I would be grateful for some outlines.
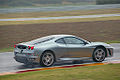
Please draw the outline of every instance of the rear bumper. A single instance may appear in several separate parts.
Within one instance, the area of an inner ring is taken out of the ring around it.
[[[15,56],[14,59],[18,62],[26,64],[35,63],[39,63],[38,58],[36,57],[27,57],[19,56]]]
[[[17,62],[24,63],[28,63],[28,59],[25,57],[21,57],[15,56],[14,58]]]

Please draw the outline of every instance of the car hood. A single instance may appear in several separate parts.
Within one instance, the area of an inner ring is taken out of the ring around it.
[[[103,42],[92,42],[90,43],[92,46],[96,46],[101,45],[106,47],[110,47],[112,46],[108,44]]]

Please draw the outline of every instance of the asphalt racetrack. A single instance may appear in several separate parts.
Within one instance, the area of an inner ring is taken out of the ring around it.
[[[16,62],[13,57],[14,57],[14,53],[12,52],[3,52],[5,53],[0,53],[0,73],[11,72],[22,70],[30,69],[34,68],[32,69],[37,68],[41,68],[41,66],[37,65],[31,66],[33,67],[29,66],[25,66],[24,64]],[[106,58],[104,62],[117,61],[119,61],[120,59],[120,44],[118,43],[112,43],[114,44],[110,44],[114,47],[114,56],[109,58]],[[54,63],[56,64],[52,67],[58,66],[71,65],[73,65],[73,63],[69,61],[69,62],[65,61],[65,62]],[[92,60],[83,60],[85,61],[81,61],[77,64],[79,64],[94,63]]]
[[[111,4],[107,5],[90,5],[76,6],[65,6],[51,7],[37,7],[25,8],[21,7],[23,8],[1,8],[0,10],[0,14],[3,13],[13,13],[26,12],[40,12],[53,11],[65,11],[78,10],[89,10],[102,9],[109,9],[120,8],[120,4]]]

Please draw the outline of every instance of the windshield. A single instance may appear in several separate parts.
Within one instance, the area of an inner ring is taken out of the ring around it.
[[[37,44],[49,41],[55,38],[52,36],[45,36],[47,37],[42,37],[28,42],[25,43],[27,44],[36,45]]]

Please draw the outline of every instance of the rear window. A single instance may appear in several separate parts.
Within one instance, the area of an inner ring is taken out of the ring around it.
[[[65,44],[63,39],[62,38],[55,41],[57,43]]]
[[[38,44],[49,41],[55,38],[51,36],[47,36],[45,37],[39,38],[25,43],[29,44],[34,45]]]

